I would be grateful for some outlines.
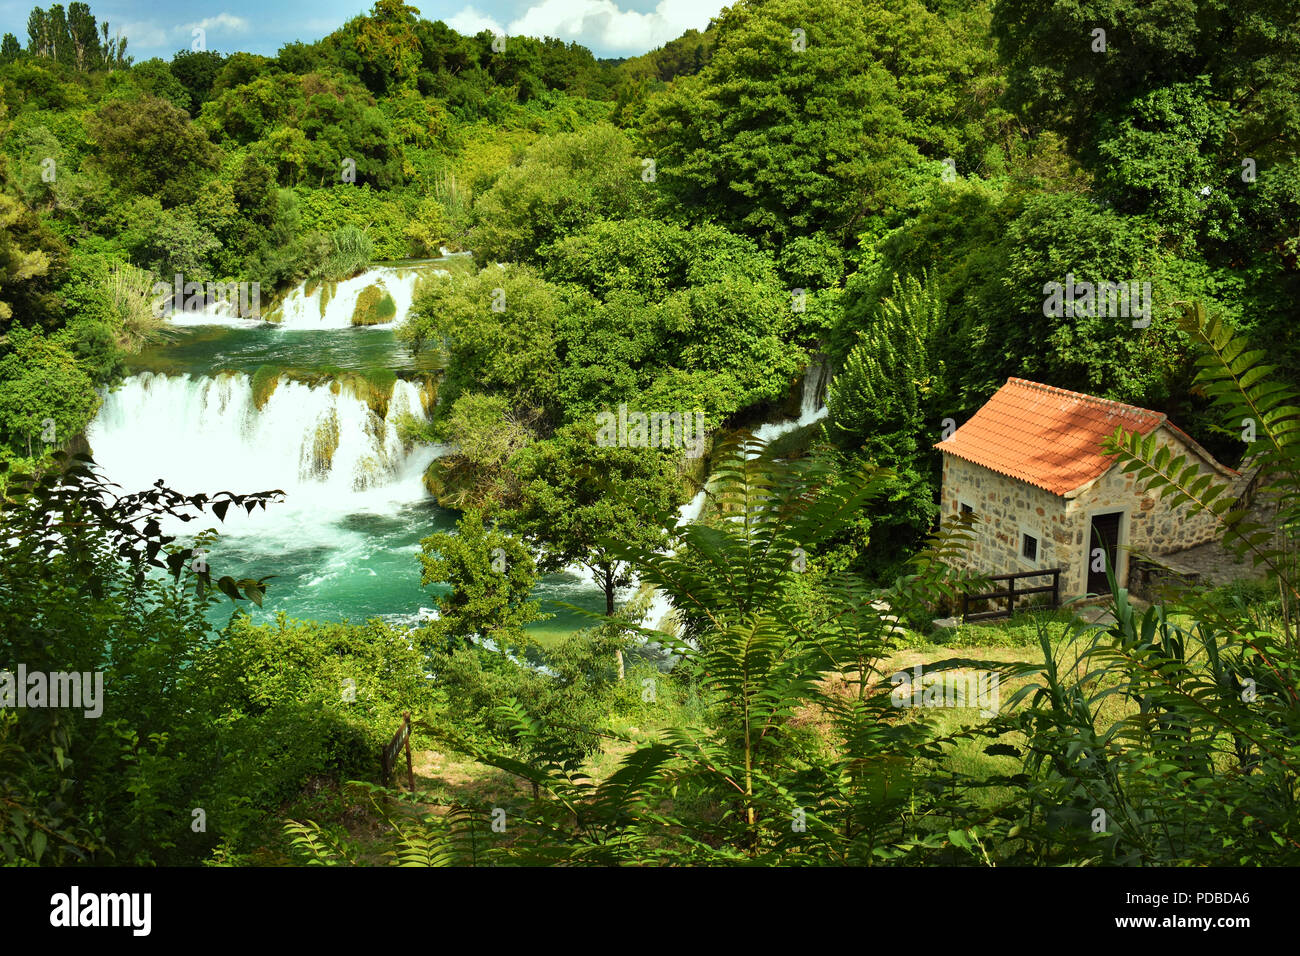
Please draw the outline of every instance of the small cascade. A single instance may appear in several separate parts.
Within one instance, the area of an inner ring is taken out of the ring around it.
[[[285,329],[308,330],[343,329],[356,326],[375,327],[389,327],[405,318],[413,301],[416,284],[425,271],[412,268],[379,267],[342,281],[301,284],[290,291],[267,316],[268,321],[275,322]]]
[[[252,328],[265,322],[290,330],[333,330],[357,327],[391,328],[405,319],[410,310],[418,282],[426,276],[449,273],[447,262],[459,253],[441,259],[415,260],[409,262],[377,265],[354,277],[339,281],[304,281],[291,289],[272,307],[262,295],[260,317],[242,317],[238,305],[217,301],[195,310],[179,310],[171,314],[171,324],[188,326],[217,325]]]
[[[826,417],[828,410],[823,401],[824,387],[828,370],[823,356],[814,355],[805,371],[802,387],[800,413],[797,419],[765,423],[753,432],[755,437],[769,443],[779,437],[800,428],[806,427]]]
[[[646,626],[660,630],[666,630],[674,625],[670,615],[674,609],[672,602],[664,592],[656,589],[645,617]],[[679,508],[678,515],[678,524],[691,524],[698,520],[702,513],[707,499],[707,491],[702,488],[690,501]]]
[[[241,317],[239,306],[226,301],[216,301],[196,309],[179,309],[170,314],[169,321],[172,326],[210,326],[215,325],[242,328],[251,328],[261,326],[265,320],[259,317]]]
[[[806,369],[802,385],[800,419],[816,420],[824,414],[824,395],[829,375],[829,369],[825,356],[815,353]]]
[[[822,399],[829,369],[823,355],[817,354],[812,357],[803,377],[800,408],[800,414],[797,419],[763,424],[755,432],[755,437],[769,443],[784,434],[812,424],[824,418],[828,411]],[[672,626],[672,603],[662,592],[656,591],[646,617],[647,625],[660,631]],[[691,501],[679,509],[679,521],[690,524],[699,519],[706,501],[706,492],[702,489]]]
[[[707,490],[701,489],[690,501],[679,509],[679,523],[686,524],[694,523],[700,517],[707,499]]]

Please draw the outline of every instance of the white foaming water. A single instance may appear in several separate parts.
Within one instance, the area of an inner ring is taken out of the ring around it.
[[[239,308],[237,304],[233,306],[225,302],[215,302],[196,310],[176,310],[170,314],[169,321],[173,326],[201,326],[218,325],[239,328],[250,328],[260,326],[265,322],[262,318],[244,318],[239,315]]]
[[[298,283],[274,310],[263,297],[260,302],[261,316],[254,318],[240,317],[239,306],[218,301],[194,311],[178,310],[170,314],[171,324],[178,326],[216,325],[243,328],[259,326],[269,321],[283,328],[298,330],[328,330],[353,328],[352,319],[359,297],[371,285],[392,298],[395,308],[394,316],[387,322],[366,327],[388,329],[404,320],[409,312],[418,280],[429,275],[448,274],[448,270],[436,267],[437,260],[419,260],[404,264],[376,266],[352,278],[336,282]]]
[[[707,496],[706,490],[701,489],[690,501],[679,509],[679,523],[691,524],[698,520],[705,504]]]
[[[809,364],[805,372],[802,388],[800,414],[797,419],[763,424],[754,433],[756,438],[769,442],[796,429],[808,426],[824,418],[829,411],[821,400],[822,387],[827,371],[824,360],[817,355]],[[663,592],[656,590],[646,617],[649,626],[661,630],[672,628],[675,623],[671,616],[674,609],[671,601]],[[690,502],[679,509],[679,521],[690,524],[699,519],[706,501],[706,493],[702,489]]]
[[[825,364],[818,358],[814,358],[806,369],[802,387],[800,413],[797,419],[764,424],[754,431],[754,437],[769,442],[796,429],[808,426],[826,417],[828,410],[821,400],[822,385],[826,372]]]
[[[674,622],[669,616],[675,607],[669,598],[663,591],[656,589],[645,617],[646,626],[659,630],[675,629]],[[679,508],[679,524],[691,524],[698,520],[701,515],[707,499],[706,489],[701,489],[689,502]]]
[[[372,328],[389,328],[405,319],[413,301],[416,284],[422,276],[447,270],[423,270],[410,267],[376,267],[352,278],[335,283],[318,283],[308,296],[305,284],[300,284],[288,293],[279,307],[281,328],[315,330],[351,328],[355,308],[361,293],[372,285],[391,297],[396,311],[389,322],[368,326]],[[322,298],[328,289],[329,295],[322,310]]]
[[[261,410],[254,406],[250,377],[242,374],[194,377],[145,373],[129,379],[108,396],[86,436],[105,475],[128,491],[145,490],[161,477],[169,487],[187,493],[226,491],[241,493],[278,489],[286,492],[286,501],[249,514],[232,507],[223,522],[205,519],[166,526],[168,533],[216,525],[223,535],[282,533],[296,544],[331,541],[330,518],[360,513],[389,514],[426,496],[419,476],[439,451],[435,448],[404,449],[395,425],[400,413],[422,414],[419,387],[398,379],[382,419],[361,398],[330,382],[314,387],[282,378]]]

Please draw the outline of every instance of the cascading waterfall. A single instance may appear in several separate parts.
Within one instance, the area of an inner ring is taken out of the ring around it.
[[[664,592],[656,589],[645,617],[648,626],[662,631],[671,624],[670,614],[674,609],[672,602]],[[680,507],[678,514],[679,523],[691,524],[700,518],[707,499],[706,489],[701,489],[688,503]]]
[[[169,314],[168,321],[174,326],[226,326],[240,328],[250,328],[262,325],[264,320],[259,317],[241,317],[238,303],[227,301],[206,302],[199,308],[179,308]],[[258,308],[263,307],[259,301]]]
[[[325,330],[349,328],[357,324],[385,328],[405,318],[412,303],[417,282],[426,271],[413,268],[377,267],[352,278],[335,283],[321,282],[313,285],[308,295],[308,284],[301,284],[290,291],[276,309],[267,315],[285,329]],[[362,297],[372,299],[371,307],[383,301],[385,296],[391,299],[392,316],[382,322],[364,321],[367,306]]]
[[[262,314],[259,318],[242,317],[237,309],[219,301],[194,311],[178,310],[170,315],[171,324],[183,326],[212,325],[248,327],[268,322],[290,330],[332,330],[356,327],[391,328],[405,319],[411,307],[418,282],[426,276],[448,273],[445,260],[463,256],[458,253],[439,259],[406,262],[398,265],[377,265],[354,277],[339,281],[304,281],[288,291],[280,302],[271,307],[265,294],[260,297]]]
[[[194,521],[164,520],[164,531],[185,543],[209,527],[220,536],[209,548],[214,571],[237,578],[271,576],[264,609],[240,605],[257,620],[282,612],[296,618],[361,621],[376,616],[402,626],[417,623],[433,596],[420,574],[421,541],[432,533],[455,531],[455,514],[437,506],[421,480],[431,460],[448,451],[445,446],[403,445],[397,424],[405,411],[421,419],[436,395],[427,382],[411,383],[378,371],[398,362],[391,327],[405,319],[419,279],[466,262],[456,254],[439,259],[377,265],[353,280],[290,292],[287,309],[270,310],[265,295],[261,319],[242,319],[221,308],[172,314],[173,324],[210,327],[184,331],[141,361],[139,373],[107,395],[86,436],[103,475],[129,493],[150,488],[157,480],[182,493],[285,491],[285,499],[249,513],[232,507],[221,522],[209,511]],[[538,595],[595,607],[591,587],[564,578],[539,584]],[[224,604],[211,610],[213,624],[223,624],[231,609]],[[353,316],[376,324],[353,329]]]
[[[825,416],[826,410],[823,397],[829,374],[829,368],[825,356],[817,354],[812,357],[806,370],[802,386],[800,416],[800,420],[816,421]]]
[[[264,533],[274,524],[297,528],[307,514],[317,526],[336,515],[388,510],[424,495],[419,476],[438,451],[432,448],[405,449],[395,423],[403,413],[421,415],[420,387],[398,379],[382,419],[362,397],[333,381],[312,386],[283,377],[260,409],[255,405],[251,380],[245,374],[229,373],[213,377],[146,373],[134,376],[108,395],[86,436],[105,474],[128,491],[145,489],[161,477],[169,486],[185,492],[225,490],[240,492],[282,489],[287,501],[242,520],[233,509],[222,527],[223,534]]]
[[[679,509],[679,521],[688,524],[695,522],[700,516],[707,498],[707,490],[701,489],[690,501]]]
[[[808,426],[824,418],[829,411],[821,400],[828,371],[824,356],[814,355],[806,368],[802,385],[800,414],[797,419],[763,424],[754,433],[755,437],[769,442],[796,429]],[[671,621],[670,615],[673,608],[670,600],[661,592],[655,591],[646,619],[651,627],[662,629]],[[689,523],[696,521],[702,512],[706,499],[706,492],[702,489],[690,502],[679,509],[679,520]]]
[[[822,400],[823,385],[827,370],[824,358],[818,355],[813,357],[806,369],[803,381],[801,397],[800,414],[797,419],[765,423],[755,430],[754,436],[766,442],[770,442],[781,436],[797,429],[813,424],[826,416],[829,412]]]

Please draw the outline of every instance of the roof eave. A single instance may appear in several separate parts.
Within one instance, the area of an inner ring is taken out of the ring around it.
[[[992,473],[1046,492],[1059,497],[1065,497],[1065,495],[1045,485],[1027,478],[991,466],[983,462],[978,461],[961,454],[950,448],[941,447],[946,443],[942,442],[933,446],[944,452],[955,456],[963,461]]]

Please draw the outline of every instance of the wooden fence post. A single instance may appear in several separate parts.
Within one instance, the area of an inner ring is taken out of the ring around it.
[[[399,753],[404,748],[408,766],[408,781],[411,791],[415,789],[413,769],[413,763],[410,745],[411,724],[409,712],[404,712],[402,723],[391,741],[384,747],[382,755],[382,764],[384,776],[383,784],[387,787],[396,768],[396,764]]]
[[[415,790],[415,786],[412,757],[410,743],[410,735],[411,733],[409,712],[404,712],[404,722],[407,726],[407,731],[405,743],[405,749],[408,766],[408,774],[409,788],[413,793]]]

